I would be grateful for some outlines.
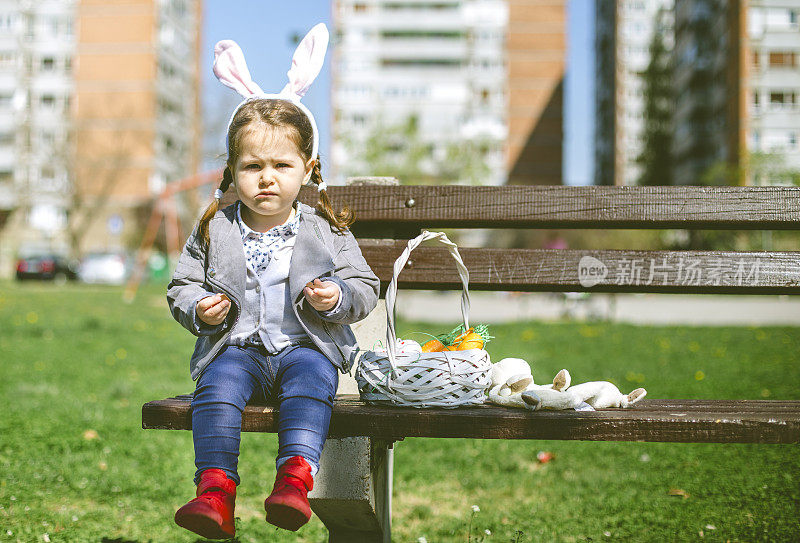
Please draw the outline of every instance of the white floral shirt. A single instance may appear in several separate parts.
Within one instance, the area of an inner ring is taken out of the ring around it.
[[[272,255],[279,249],[285,245],[287,241],[299,231],[300,211],[296,208],[295,216],[286,223],[276,226],[265,232],[257,232],[248,227],[241,216],[241,202],[237,202],[236,217],[240,227],[247,264],[259,275],[267,268],[272,259]]]

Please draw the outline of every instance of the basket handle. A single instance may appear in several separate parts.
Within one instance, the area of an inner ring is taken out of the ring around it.
[[[454,258],[463,287],[461,302],[461,307],[465,330],[469,328],[468,318],[470,303],[468,288],[469,278],[469,273],[457,249],[457,245],[448,239],[444,232],[430,232],[424,229],[421,234],[415,238],[410,240],[403,252],[395,261],[393,269],[393,276],[386,293],[385,298],[387,309],[387,351],[389,361],[394,373],[396,369],[395,359],[396,353],[395,310],[395,304],[397,289],[397,277],[407,263],[411,251],[425,241],[430,240],[436,240],[448,247],[450,255]]]

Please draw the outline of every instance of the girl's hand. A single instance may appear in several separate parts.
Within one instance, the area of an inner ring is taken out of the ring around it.
[[[197,302],[196,307],[197,316],[205,323],[211,325],[217,325],[223,322],[229,311],[230,307],[230,302],[227,296],[220,294],[206,297]]]
[[[322,281],[318,278],[313,281],[308,283],[304,290],[304,296],[312,306],[319,311],[326,311],[335,307],[339,299],[339,288],[337,284],[330,281]]]

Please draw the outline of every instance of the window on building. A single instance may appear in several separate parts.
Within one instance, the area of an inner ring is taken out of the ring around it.
[[[797,133],[795,132],[789,132],[788,135],[788,141],[790,148],[795,148],[797,145]]]
[[[41,168],[40,173],[40,177],[41,181],[50,181],[54,180],[55,176],[55,169],[50,166],[46,166]]]
[[[760,68],[760,52],[758,51],[753,51],[752,54],[752,63],[755,68],[758,69]]]
[[[176,101],[161,96],[158,100],[158,104],[159,110],[162,115],[178,115],[181,113],[180,104]]]
[[[766,15],[766,21],[767,27],[777,29],[785,29],[793,24],[792,21],[792,14],[795,10],[780,7],[776,8],[771,7],[765,9]]]
[[[15,25],[16,19],[16,15],[13,13],[2,13],[0,16],[0,30],[5,31],[11,31]]]
[[[792,67],[797,66],[797,54],[793,52],[782,52],[770,52],[769,57],[769,63],[770,67]]]
[[[368,6],[364,3],[358,2],[353,5],[353,8],[354,12],[361,13],[365,12],[368,10]]]
[[[436,68],[455,67],[459,67],[462,62],[458,59],[428,59],[412,58],[410,59],[383,59],[381,63],[383,67],[432,67]]]
[[[790,107],[797,103],[797,93],[791,92],[782,92],[770,92],[770,106],[778,108]]]
[[[173,9],[176,17],[180,19],[184,18],[187,14],[187,7],[185,2],[179,0],[171,2],[171,6]]]
[[[171,46],[175,43],[176,39],[176,33],[174,27],[166,25],[163,25],[159,33],[159,37],[161,44],[167,47]]]
[[[174,150],[176,147],[175,143],[171,137],[167,136],[165,136],[163,142],[164,140],[164,146],[165,150],[169,152]]]
[[[51,131],[47,130],[41,132],[40,137],[41,143],[45,146],[49,146],[51,147],[55,145],[55,133]]]
[[[4,169],[0,169],[0,183],[9,183],[13,181],[13,172],[12,170]]]
[[[465,32],[459,31],[433,30],[389,30],[381,32],[381,38],[386,39],[460,39],[466,36]]]
[[[15,134],[11,131],[6,131],[4,132],[0,132],[0,145],[13,145],[15,138]]]
[[[387,2],[383,4],[383,9],[389,11],[416,10],[424,9],[425,10],[434,10],[438,11],[443,10],[449,10],[458,9],[459,6],[457,2],[452,2],[448,3],[442,2],[421,2],[417,3],[401,2]]]
[[[40,105],[46,108],[54,108],[56,103],[56,99],[54,95],[50,94],[45,94],[40,96]]]
[[[13,51],[4,51],[0,53],[0,68],[13,68],[15,64],[16,57]]]
[[[55,16],[52,16],[45,18],[42,25],[48,37],[55,37],[59,36],[61,24],[61,22],[59,18]]]
[[[72,69],[72,57],[68,57],[64,59],[64,71],[67,73],[71,73]]]
[[[41,68],[43,71],[50,72],[54,71],[55,67],[55,59],[52,57],[43,57],[41,60]]]

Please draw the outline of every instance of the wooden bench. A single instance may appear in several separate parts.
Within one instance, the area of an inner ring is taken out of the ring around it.
[[[342,379],[315,488],[310,497],[313,509],[329,530],[331,541],[389,541],[391,519],[392,445],[406,437],[449,437],[466,438],[738,443],[800,443],[800,401],[762,400],[725,401],[647,398],[629,409],[605,409],[592,412],[515,410],[489,405],[448,410],[369,406],[358,400],[352,381]],[[352,229],[368,262],[381,280],[381,297],[392,277],[392,266],[408,241],[423,229],[462,228],[568,228],[685,229],[800,230],[800,187],[725,187],[403,186],[381,178],[359,178],[342,187],[330,187],[331,200],[348,204],[358,215]],[[470,290],[727,294],[800,294],[800,252],[775,252],[511,249],[459,247],[470,274]],[[458,274],[444,246],[424,246],[415,250],[399,278],[399,288],[462,290]],[[179,396],[143,405],[143,428],[191,429],[190,396]],[[385,340],[386,308],[382,302],[368,318],[353,327],[360,344],[367,349],[377,339]],[[277,432],[276,409],[249,405],[243,415],[243,431]],[[313,206],[317,192],[302,190],[300,199]],[[343,457],[352,468],[341,471]]]

